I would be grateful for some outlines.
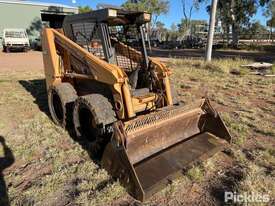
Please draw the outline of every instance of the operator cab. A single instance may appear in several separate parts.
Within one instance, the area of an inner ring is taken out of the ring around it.
[[[127,11],[119,9],[102,9],[86,13],[74,15],[66,17],[63,24],[63,28],[65,35],[82,47],[94,55],[107,62],[119,66],[128,76],[133,96],[136,96],[148,93],[151,89],[149,77],[150,73],[149,69],[150,65],[146,50],[145,37],[145,24],[151,21],[151,15],[145,12]]]

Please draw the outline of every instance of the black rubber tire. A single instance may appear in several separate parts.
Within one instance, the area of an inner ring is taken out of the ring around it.
[[[77,139],[89,142],[89,152],[95,157],[100,158],[107,142],[108,142],[110,137],[111,131],[109,131],[110,125],[116,121],[117,121],[115,112],[112,105],[106,97],[100,94],[91,94],[79,97],[75,102],[74,110],[73,115],[73,121]]]
[[[8,47],[4,47],[4,51],[7,53],[10,53],[10,48]]]
[[[73,86],[69,83],[62,83],[55,86],[53,86],[49,89],[48,94],[48,104],[51,116],[54,122],[58,125],[64,128],[68,128],[68,127],[72,126],[72,119],[73,107],[74,103],[78,96]]]
[[[25,52],[25,53],[29,51],[29,48],[25,47],[23,48],[23,52]]]

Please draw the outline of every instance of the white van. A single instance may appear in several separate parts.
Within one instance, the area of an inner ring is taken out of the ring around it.
[[[9,52],[12,50],[21,50],[25,52],[29,50],[30,48],[30,44],[28,36],[25,29],[4,29],[3,32],[2,43],[4,52]]]

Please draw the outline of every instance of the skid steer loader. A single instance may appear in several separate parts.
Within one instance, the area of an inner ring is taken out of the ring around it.
[[[134,198],[144,201],[158,191],[178,175],[182,175],[182,170],[191,164],[209,157],[227,146],[232,138],[216,110],[212,108],[208,99],[203,99],[188,105],[182,105],[178,103],[169,79],[171,72],[164,64],[153,58],[148,57],[146,49],[145,32],[144,25],[151,21],[151,14],[144,12],[137,12],[106,8],[82,14],[71,15],[65,18],[61,29],[45,28],[42,33],[43,57],[48,95],[48,104],[53,121],[63,127],[73,127],[78,138],[87,140],[92,145],[90,153],[100,156],[102,165],[114,178],[119,178]]]

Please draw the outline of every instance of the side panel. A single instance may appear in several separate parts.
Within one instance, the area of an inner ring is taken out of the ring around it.
[[[132,117],[135,115],[133,111],[132,100],[130,94],[129,87],[127,83],[127,75],[119,68],[115,65],[109,64],[93,55],[78,45],[56,30],[47,28],[43,30],[43,35],[42,42],[44,67],[47,86],[47,90],[52,85],[61,82],[64,77],[68,80],[74,78],[81,78],[93,80],[109,85],[113,88],[113,94],[116,105],[119,105],[117,111],[118,116],[121,120],[126,118],[125,113],[128,117]],[[76,66],[75,59],[81,64],[79,64],[83,69],[83,64],[87,69],[87,73],[82,73],[79,71],[74,70],[74,66]],[[129,99],[125,98],[126,95]]]
[[[51,29],[47,29],[47,28],[43,30],[42,37],[43,60],[44,65],[44,69],[46,80],[47,89],[48,91],[49,87],[57,83],[60,83],[61,81],[61,72],[59,68],[59,59],[54,41],[54,35]]]
[[[83,48],[65,36],[58,32],[54,30],[50,30],[53,32],[54,37],[54,41],[68,52],[70,58],[74,57],[79,61],[80,61],[88,66],[90,70],[91,76],[96,80],[100,82],[105,83],[109,85],[113,85],[120,82],[122,85],[127,77],[126,74],[123,73],[122,70],[115,65],[108,64],[108,63],[104,61],[93,55]]]

